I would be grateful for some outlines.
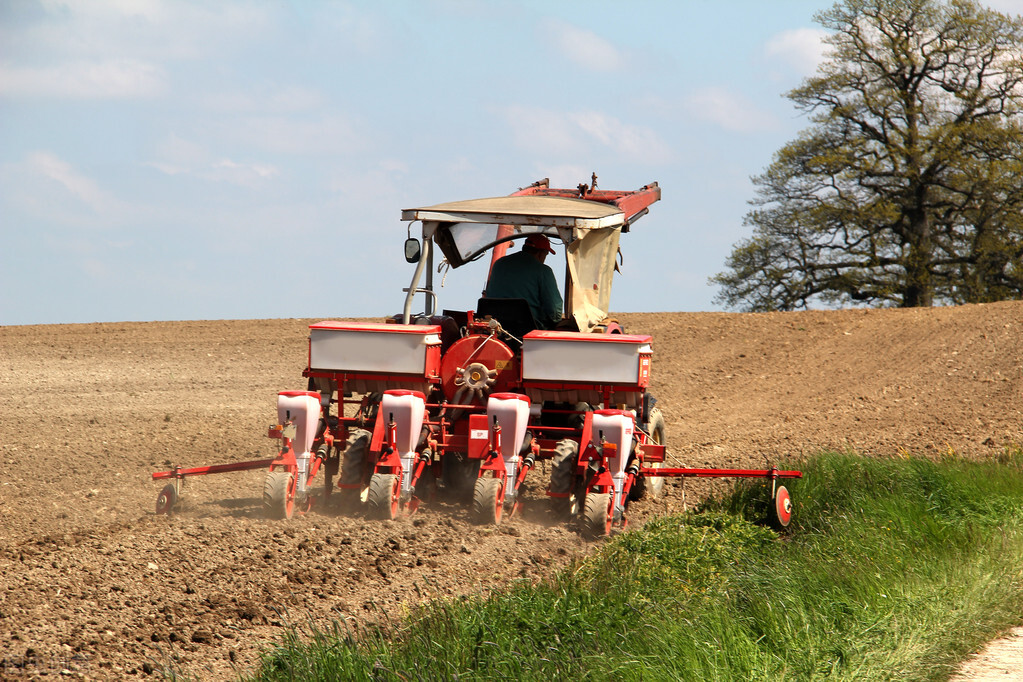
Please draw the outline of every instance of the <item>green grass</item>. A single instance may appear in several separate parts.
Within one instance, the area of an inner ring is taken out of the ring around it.
[[[992,463],[977,464],[950,458],[937,462],[907,458],[883,460],[829,453],[800,464],[806,478],[790,486],[797,506],[792,527],[782,535],[757,524],[767,496],[761,484],[738,486],[734,493],[693,513],[659,519],[607,541],[593,556],[537,586],[521,583],[492,596],[426,604],[406,622],[386,628],[300,633],[294,629],[265,656],[255,680],[423,679],[641,680],[944,679],[967,652],[1019,620],[1023,605],[1023,454],[1016,450]]]

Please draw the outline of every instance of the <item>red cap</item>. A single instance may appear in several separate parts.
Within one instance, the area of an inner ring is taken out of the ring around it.
[[[554,250],[550,245],[549,239],[545,236],[541,234],[532,234],[525,241],[525,245],[529,246],[538,251],[554,254]]]

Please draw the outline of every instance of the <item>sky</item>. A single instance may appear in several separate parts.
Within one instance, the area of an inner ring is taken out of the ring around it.
[[[505,195],[546,176],[554,187],[575,187],[596,172],[601,189],[633,190],[656,180],[663,196],[621,241],[623,268],[614,285],[610,307],[617,312],[719,311],[710,277],[722,270],[734,244],[752,233],[742,221],[756,192],[750,178],[765,171],[774,153],[811,124],[784,95],[814,73],[825,53],[814,14],[832,3],[815,0],[651,1],[376,0],[370,1],[0,0],[0,325],[169,320],[382,317],[400,313],[413,270],[402,258],[408,227],[400,210],[455,200]],[[439,308],[471,310],[483,287],[487,263],[476,263],[437,277]],[[995,0],[985,4],[1003,11],[1023,14],[1023,0]]]

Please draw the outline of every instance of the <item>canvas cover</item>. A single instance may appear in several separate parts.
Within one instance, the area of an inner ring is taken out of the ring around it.
[[[566,313],[574,318],[580,331],[588,332],[607,317],[621,228],[604,228],[586,231],[566,248],[571,284],[569,291],[569,300],[566,304]]]

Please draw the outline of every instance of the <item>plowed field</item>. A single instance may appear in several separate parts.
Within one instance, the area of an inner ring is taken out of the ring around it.
[[[284,522],[262,518],[262,470],[189,479],[183,508],[171,517],[154,515],[158,469],[270,457],[277,442],[266,438],[278,390],[303,389],[309,319],[0,327],[0,678],[69,672],[103,680],[143,675],[164,665],[202,678],[230,678],[234,666],[248,671],[285,623],[398,620],[420,600],[486,590],[520,577],[539,579],[594,546],[567,527],[548,524],[544,491],[550,473],[538,465],[522,515],[495,528],[470,525],[465,507],[440,499],[395,522],[376,522],[324,508]],[[756,467],[820,449],[847,449],[871,455],[958,453],[984,459],[1023,439],[1023,302],[922,310],[856,310],[766,314],[618,314],[627,331],[654,335],[653,390],[665,415],[672,461],[689,466]],[[672,482],[665,502],[638,502],[630,509],[633,522],[682,507],[679,485]],[[685,488],[690,502],[724,484],[689,482]]]

